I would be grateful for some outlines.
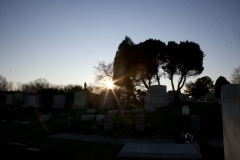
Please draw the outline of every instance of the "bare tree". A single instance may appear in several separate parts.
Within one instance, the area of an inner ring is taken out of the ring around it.
[[[238,84],[240,84],[240,64],[238,68],[234,68],[234,69],[231,75],[231,83]]]
[[[0,76],[0,91],[6,91],[7,89],[7,82],[6,78],[1,75]]]
[[[12,81],[8,81],[7,84],[7,89],[8,91],[12,91],[14,86],[14,82]]]
[[[90,83],[87,87],[87,88],[90,93],[100,94],[101,90],[102,89],[98,86],[94,85]]]
[[[95,81],[96,83],[100,85],[104,85],[106,82],[107,81],[112,81],[113,73],[113,62],[112,62],[108,64],[107,65],[105,61],[101,61],[97,63],[99,64],[93,68],[95,68],[95,72],[94,70],[96,76]]]
[[[38,91],[44,89],[49,88],[50,84],[47,80],[43,78],[40,78],[32,82],[30,82],[33,92],[34,91]]]

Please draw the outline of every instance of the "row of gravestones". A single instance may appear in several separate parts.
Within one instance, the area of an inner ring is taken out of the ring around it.
[[[147,96],[141,98],[144,98],[144,107],[146,110],[153,111],[155,107],[156,108],[165,107],[169,105],[170,104],[168,103],[173,101],[173,92],[171,91],[166,92],[167,88],[163,85],[153,85],[155,86],[150,86],[147,92]],[[117,93],[113,90],[103,90],[100,94],[100,103],[99,108],[102,109],[111,109],[116,108],[115,103],[115,98]],[[81,92],[75,92],[74,97],[74,105],[71,107],[74,109],[86,109],[87,107],[87,92],[83,91]],[[29,107],[34,106],[36,107],[41,106],[41,96],[39,95],[26,95],[24,99],[25,104],[22,106]],[[64,108],[66,101],[66,96],[64,95],[55,95],[53,98],[53,103],[52,108],[57,108],[61,109]],[[23,99],[23,93],[14,93],[16,94],[11,94],[7,95],[7,98],[6,105],[12,105],[17,101],[19,101]],[[126,107],[127,102],[125,98],[122,102],[119,99],[117,103],[123,105],[121,106]],[[186,99],[189,101],[193,101],[194,103],[193,99]],[[208,97],[214,96],[211,94],[206,94],[209,95]],[[179,98],[183,98],[181,93]]]

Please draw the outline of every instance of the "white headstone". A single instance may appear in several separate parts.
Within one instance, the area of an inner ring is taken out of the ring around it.
[[[106,115],[97,115],[96,117],[96,121],[100,122],[104,120],[105,116]]]
[[[20,101],[24,100],[23,99],[23,93],[15,93],[15,102],[20,103]]]
[[[14,99],[14,94],[8,94],[6,98],[6,103],[5,104],[9,106],[13,106],[15,102]]]
[[[27,102],[28,102],[27,106],[30,107],[34,107],[35,105],[35,96],[33,95],[29,95],[27,96],[28,98]]]
[[[118,110],[108,110],[108,115],[114,115],[118,113],[120,111]]]
[[[206,93],[206,101],[214,101],[215,99],[215,94],[213,93]]]
[[[35,107],[40,107],[41,105],[41,95],[35,95]]]
[[[188,117],[189,113],[189,107],[185,105],[182,107],[182,115],[187,115]]]
[[[166,107],[167,103],[166,86],[160,85],[152,85],[154,86],[150,86],[147,92],[147,98],[146,96],[147,102],[144,103],[144,107],[151,107],[155,108]]]
[[[85,91],[81,91],[83,92],[75,92],[74,99],[74,105],[71,107],[74,109],[86,109],[87,107],[87,92]]]
[[[167,93],[167,101],[170,102],[174,102],[174,97],[173,90],[169,90]],[[179,97],[179,100],[182,100],[184,96],[180,91],[179,95],[178,99]],[[176,91],[175,90],[175,92],[176,92]],[[187,98],[187,97],[186,96],[186,98]]]
[[[91,113],[92,114],[97,112],[97,109],[87,109],[87,113]]]
[[[91,115],[82,115],[81,118],[82,121],[91,121],[95,119],[95,115],[93,114]]]
[[[240,158],[240,151],[239,153],[240,145],[240,85],[234,84],[226,84],[221,87],[222,99],[221,98],[222,112],[223,133],[224,154],[225,160],[229,160],[238,159]]]
[[[59,109],[63,109],[65,105],[66,100],[66,96],[64,95],[54,95],[53,98],[53,103],[52,108]]]
[[[104,90],[100,93],[99,100],[100,104],[99,108],[102,109],[113,109],[115,108],[114,103],[114,99],[115,99],[114,97],[115,91],[111,89],[106,89],[108,90]]]

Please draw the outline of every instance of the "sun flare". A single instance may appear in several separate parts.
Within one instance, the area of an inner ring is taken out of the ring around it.
[[[106,82],[106,84],[107,88],[111,89],[115,88],[114,87],[113,81],[110,80]]]

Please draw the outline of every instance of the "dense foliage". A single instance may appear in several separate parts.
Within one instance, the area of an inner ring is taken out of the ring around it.
[[[198,99],[202,96],[205,96],[206,94],[207,93],[212,92],[213,94],[214,90],[214,86],[213,82],[211,78],[207,76],[205,76],[200,78],[199,78],[194,82],[191,81],[186,83],[185,86],[186,89],[184,90],[185,94],[190,95],[195,98]]]

